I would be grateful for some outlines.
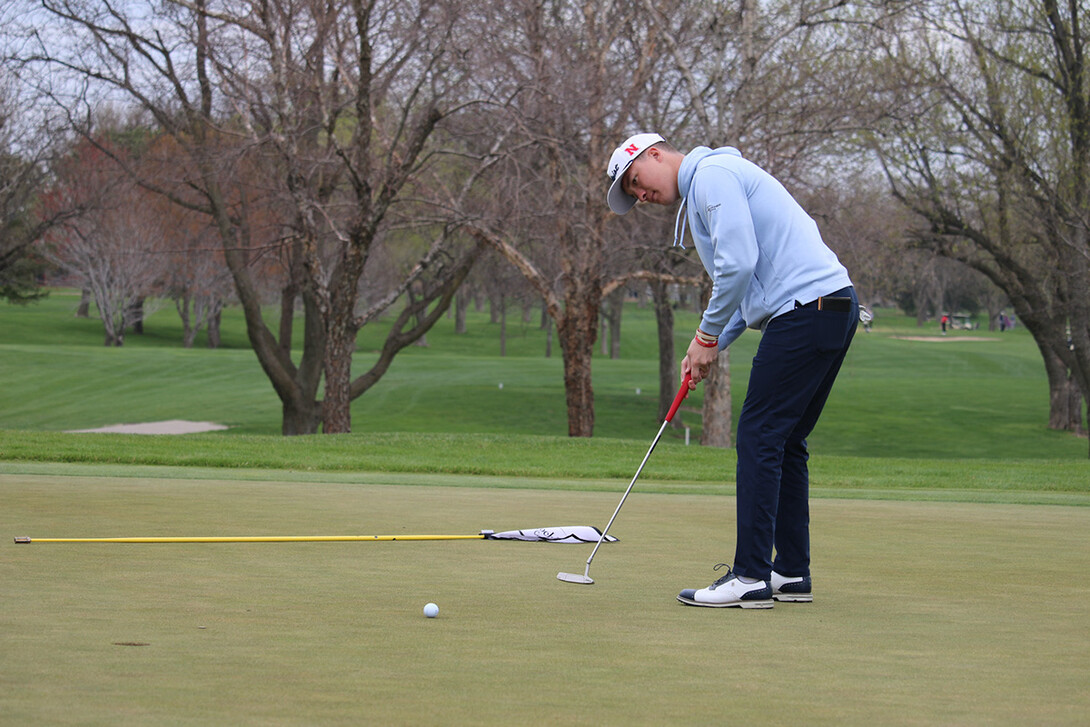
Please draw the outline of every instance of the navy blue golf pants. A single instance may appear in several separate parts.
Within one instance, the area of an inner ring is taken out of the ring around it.
[[[858,302],[854,288],[849,287],[825,297],[849,297],[851,306],[819,310],[817,302],[799,302],[794,310],[770,320],[766,327],[753,362],[748,387],[737,430],[737,539],[733,571],[745,577],[768,580],[773,568],[783,576],[794,577],[810,575],[807,438],[818,420],[856,330],[858,319]]]

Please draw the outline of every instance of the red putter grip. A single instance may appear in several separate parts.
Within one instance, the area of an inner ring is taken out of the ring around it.
[[[666,423],[672,421],[681,404],[688,394],[690,390],[691,375],[686,374],[672,404],[672,405],[665,419]]]

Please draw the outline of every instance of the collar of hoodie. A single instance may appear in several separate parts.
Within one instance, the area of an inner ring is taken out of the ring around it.
[[[693,148],[686,156],[679,171],[678,186],[681,202],[675,222],[675,237],[673,245],[685,248],[684,242],[687,220],[686,214],[688,193],[691,189],[692,179],[698,164],[708,156],[724,154],[741,157],[741,153],[737,148],[728,146],[713,149],[703,146]]]

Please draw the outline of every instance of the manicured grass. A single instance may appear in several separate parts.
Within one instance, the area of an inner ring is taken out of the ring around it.
[[[811,444],[814,604],[779,604],[769,612],[685,608],[673,599],[678,590],[713,581],[712,564],[731,560],[734,540],[734,451],[685,445],[683,429],[668,431],[611,532],[622,541],[603,547],[592,567],[593,587],[560,583],[556,571],[581,571],[591,547],[484,541],[225,545],[15,545],[14,536],[447,534],[572,524],[604,525],[657,428],[654,316],[633,305],[626,311],[621,360],[594,360],[597,419],[594,439],[568,439],[559,353],[546,360],[544,332],[509,319],[508,356],[499,357],[497,329],[482,312],[471,314],[469,334],[455,335],[448,319],[428,335],[429,347],[406,350],[380,384],[354,404],[352,435],[281,438],[278,402],[247,346],[236,310],[224,316],[224,348],[183,350],[176,315],[162,309],[121,349],[104,349],[97,321],[72,319],[76,297],[60,293],[37,307],[0,309],[0,571],[8,604],[0,611],[0,724],[112,725],[476,724],[557,721],[563,724],[669,724],[694,720],[740,724],[786,719],[808,724],[1082,724],[1088,709],[1090,592],[1074,577],[1089,567],[1090,473],[1086,440],[1046,430],[1047,389],[1037,352],[1025,331],[939,335],[883,310],[873,332],[859,336]],[[180,436],[69,434],[64,430],[163,419],[211,420],[231,425],[226,432]],[[736,416],[758,334],[748,332],[731,351]],[[365,330],[355,364],[362,371],[380,339]],[[699,390],[680,417],[699,438]],[[679,310],[677,344],[682,349],[697,315]],[[440,618],[425,619],[420,610],[428,600],[440,604]]]
[[[822,420],[809,441],[817,454],[871,457],[1063,459],[1087,457],[1087,440],[1047,429],[1047,385],[1037,349],[1024,329],[1000,335],[977,330],[942,338],[905,317],[882,310],[873,332],[859,334]],[[280,433],[280,404],[246,344],[237,310],[228,310],[223,325],[227,348],[182,350],[176,313],[164,308],[147,320],[144,337],[130,335],[123,349],[102,348],[98,321],[72,319],[76,297],[59,293],[37,306],[0,308],[0,369],[6,385],[0,390],[0,429],[52,432],[163,419],[213,420],[233,427],[224,436]],[[485,313],[470,313],[468,334],[454,335],[452,319],[444,319],[428,336],[428,348],[412,347],[400,355],[387,375],[353,405],[353,433],[371,435],[392,432],[431,434],[519,434],[565,438],[567,427],[561,357],[544,358],[545,334],[535,325],[509,321],[508,356],[499,357],[498,330]],[[657,426],[657,354],[652,311],[632,304],[626,309],[620,360],[597,356],[593,368],[596,408],[595,438],[649,440]],[[732,380],[736,417],[759,334],[749,331],[732,349]],[[701,391],[687,401],[680,420],[699,441]],[[370,328],[362,334],[355,362],[358,372],[367,367],[379,338]],[[696,314],[677,311],[678,350],[685,348]],[[923,334],[931,340],[905,340]]]
[[[577,439],[512,435],[440,435],[386,434],[296,438],[189,435],[184,437],[104,434],[86,435],[48,434],[0,431],[0,473],[102,474],[113,477],[221,477],[229,469],[232,477],[252,480],[284,478],[301,483],[392,481],[428,484],[434,475],[450,486],[557,488],[619,492],[631,477],[650,443],[632,440]],[[1080,459],[1061,460],[868,458],[853,456],[820,456],[811,461],[811,488],[815,497],[1090,505],[1090,464]],[[675,445],[658,447],[641,475],[640,492],[733,495],[735,458],[733,450]]]
[[[377,484],[9,474],[0,476],[0,578],[8,598],[0,614],[0,713],[5,723],[66,725],[295,724],[467,725],[542,722],[619,725],[672,724],[695,715],[740,724],[766,721],[776,705],[789,705],[795,722],[817,725],[930,724],[1083,724],[1090,701],[1084,682],[1090,666],[1090,603],[1086,587],[1069,577],[1090,567],[1085,541],[1090,508],[818,499],[813,502],[814,604],[783,604],[764,612],[686,608],[673,599],[678,590],[710,583],[713,563],[730,559],[734,502],[725,496],[636,494],[629,500],[613,531],[622,541],[602,547],[592,566],[593,587],[558,582],[556,571],[581,571],[590,547],[481,541],[233,545],[13,545],[10,535],[50,536],[476,533],[481,530],[598,522],[613,509],[617,493],[526,489],[448,487],[438,475],[430,485]],[[440,604],[440,618],[426,620],[420,610],[428,600]]]

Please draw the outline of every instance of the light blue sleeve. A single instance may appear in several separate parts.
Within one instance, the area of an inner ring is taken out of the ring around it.
[[[708,165],[698,169],[693,178],[694,193],[692,202],[694,211],[702,220],[709,233],[711,250],[699,250],[714,286],[700,326],[701,330],[712,335],[720,334],[732,316],[739,308],[757,264],[758,250],[756,235],[746,192],[740,179],[735,173],[716,165]]]
[[[718,350],[722,351],[735,341],[747,329],[747,323],[743,318],[740,309],[732,315],[723,331],[719,334],[718,343]]]

